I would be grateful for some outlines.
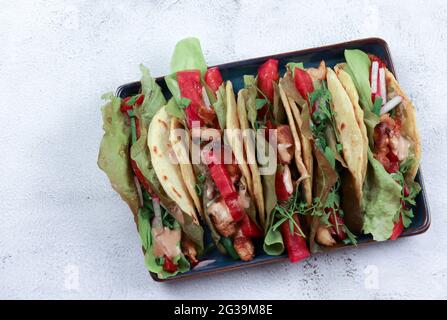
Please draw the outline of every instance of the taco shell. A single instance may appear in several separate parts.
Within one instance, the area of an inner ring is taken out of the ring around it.
[[[181,210],[193,218],[194,222],[198,224],[198,221],[193,202],[184,183],[179,165],[175,163],[177,160],[173,151],[172,146],[169,140],[171,117],[166,111],[165,105],[156,113],[149,126],[147,143],[151,154],[152,163],[158,179],[164,190],[169,197],[178,204]]]

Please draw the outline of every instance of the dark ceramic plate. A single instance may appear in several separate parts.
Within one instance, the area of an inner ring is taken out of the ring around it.
[[[286,62],[304,62],[306,67],[317,67],[321,60],[325,60],[327,66],[332,67],[338,63],[345,61],[344,54],[344,49],[360,49],[368,53],[372,53],[384,60],[392,74],[396,74],[388,45],[384,40],[377,38],[369,38],[332,45],[257,58],[224,64],[218,66],[221,71],[223,79],[232,81],[235,92],[243,87],[243,75],[251,74],[255,75],[259,66],[268,58],[273,58],[279,60],[280,74],[284,74]],[[190,271],[165,280],[158,278],[156,274],[151,273],[152,278],[157,281],[170,281],[196,277],[236,269],[250,267],[287,260],[287,255],[275,256],[269,256],[263,252],[261,243],[257,243],[255,259],[249,262],[236,261],[222,255],[215,249],[211,251],[202,259],[208,262],[203,267],[198,266]],[[421,170],[419,170],[416,180],[421,184],[422,192],[417,196],[412,224],[404,231],[401,237],[414,236],[425,232],[430,227],[430,215]],[[122,86],[117,89],[117,95],[122,98],[137,94],[140,88],[140,82],[134,82]],[[156,80],[161,87],[166,98],[172,97],[162,77]],[[374,243],[371,237],[362,235],[359,239],[359,245]],[[329,251],[353,245],[341,245],[325,250]]]

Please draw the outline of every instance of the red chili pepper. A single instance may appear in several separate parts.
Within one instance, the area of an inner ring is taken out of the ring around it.
[[[399,220],[400,221],[395,222],[393,229],[392,236],[391,234],[390,240],[396,240],[402,233],[404,229],[403,220],[401,214]]]
[[[177,265],[173,263],[173,262],[168,256],[164,255],[164,257],[163,270],[170,273],[173,273],[177,271]]]
[[[199,115],[199,108],[202,103],[203,105],[202,94],[202,87],[200,75],[200,70],[192,70],[190,71],[183,71],[177,72],[177,81],[179,85],[181,96],[190,100],[190,104],[185,109],[188,124],[189,128],[192,128],[192,121],[199,121],[201,126],[203,126],[203,122]]]
[[[259,228],[251,219],[248,215],[244,215],[240,225],[241,230],[244,236],[251,238],[256,238],[263,237],[263,233]]]
[[[339,241],[342,241],[346,239],[346,233],[344,227],[345,229],[344,219],[340,216],[338,211],[334,214],[332,208],[329,208],[330,212],[331,212],[329,216],[329,221],[332,225],[331,230],[332,235],[336,236]]]
[[[297,227],[294,225],[293,231],[293,235],[291,232],[289,222],[287,219],[280,227],[284,242],[289,256],[289,260],[293,263],[300,261],[310,256],[310,252],[309,252],[305,238],[301,236]],[[299,220],[297,214],[293,214],[293,218],[297,225],[301,228]]]
[[[271,102],[273,101],[274,93],[273,83],[279,80],[278,64],[278,60],[273,59],[269,59],[258,68],[258,87]]]
[[[284,176],[284,171],[287,170],[284,166],[279,165],[275,177],[275,190],[277,198],[277,200],[281,201],[285,201],[289,199],[289,198],[293,192],[289,192],[286,187],[286,183],[292,183],[291,178],[289,182],[284,179],[288,178]],[[290,176],[290,171],[289,174]]]
[[[313,84],[312,79],[308,73],[304,70],[299,68],[295,68],[294,75],[295,86],[301,96],[309,102],[308,95],[314,91],[314,87]]]
[[[218,90],[223,81],[220,71],[218,67],[211,67],[213,68],[208,68],[205,75],[205,81],[208,86],[213,92],[214,93]]]

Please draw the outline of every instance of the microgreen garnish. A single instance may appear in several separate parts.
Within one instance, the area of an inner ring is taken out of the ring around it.
[[[274,211],[274,215],[278,219],[276,223],[271,227],[275,231],[284,223],[288,221],[289,225],[290,233],[298,235],[305,238],[306,237],[304,233],[298,224],[293,217],[295,213],[300,213],[300,210],[302,207],[301,203],[298,202],[299,192],[298,187],[296,189],[292,197],[291,197],[286,201],[282,201],[276,204]],[[295,233],[295,226],[297,231]]]

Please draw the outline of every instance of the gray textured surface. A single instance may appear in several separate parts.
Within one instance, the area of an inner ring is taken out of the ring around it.
[[[445,177],[447,146],[446,76],[447,24],[447,2],[440,1],[341,1],[295,1],[272,1],[261,6],[248,1],[149,1],[0,1],[0,99],[2,106],[0,131],[2,144],[0,175],[0,298],[176,298],[180,299],[199,298],[447,298],[447,227]],[[156,76],[167,73],[170,56],[176,41],[187,35],[200,36],[208,63],[213,64],[378,35],[389,42],[400,81],[416,105],[423,146],[423,165],[428,195],[433,215],[432,227],[424,235],[391,243],[379,244],[358,250],[347,250],[328,255],[320,255],[298,265],[279,264],[169,285],[155,283],[150,280],[144,266],[139,240],[130,212],[112,190],[106,177],[96,166],[97,149],[102,135],[100,112],[100,94],[114,89],[119,85],[139,78],[138,63],[145,62]],[[378,286],[368,285],[372,269],[378,272]],[[79,275],[79,287],[75,289],[76,267]]]

